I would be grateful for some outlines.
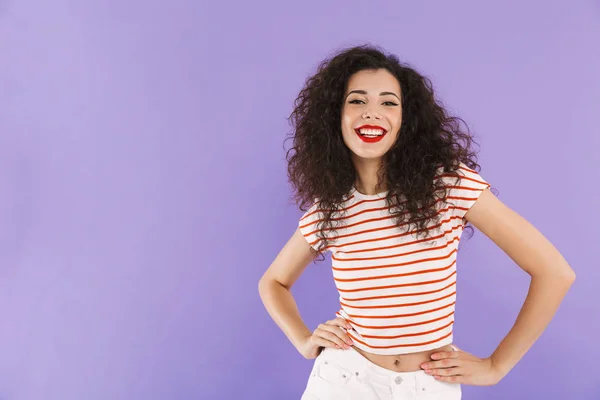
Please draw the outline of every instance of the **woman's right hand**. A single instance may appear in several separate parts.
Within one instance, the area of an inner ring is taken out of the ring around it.
[[[323,347],[328,347],[338,349],[342,348],[347,350],[353,344],[352,340],[342,328],[348,329],[352,329],[351,325],[345,320],[339,317],[319,325],[310,336],[307,336],[297,350],[307,359],[313,359],[317,357],[321,351]]]

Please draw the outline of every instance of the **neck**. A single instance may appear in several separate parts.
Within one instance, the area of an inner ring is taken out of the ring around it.
[[[368,195],[374,195],[386,190],[385,181],[379,169],[381,165],[381,159],[356,159],[354,163],[356,172],[355,187],[359,192]],[[381,182],[381,186],[377,186],[379,182]]]

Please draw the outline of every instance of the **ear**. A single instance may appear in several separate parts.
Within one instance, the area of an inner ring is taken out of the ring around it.
[[[457,351],[461,351],[461,349],[457,346],[454,344],[449,345],[452,347]]]

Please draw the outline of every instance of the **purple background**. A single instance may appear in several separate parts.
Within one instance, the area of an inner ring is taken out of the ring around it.
[[[539,228],[556,245],[576,271],[578,279],[543,336],[504,380],[494,387],[463,387],[464,399],[600,399],[598,261],[600,217],[598,113],[600,106],[600,5],[599,1],[407,2],[268,2],[128,1],[0,1],[0,400],[190,399],[298,399],[313,362],[302,358],[270,319],[258,297],[257,281],[296,228],[301,213],[291,201],[283,149],[293,99],[321,59],[340,47],[371,42],[399,55],[431,78],[444,104],[468,122],[481,146],[481,175],[499,191],[499,198]],[[459,261],[459,295],[454,339],[461,348],[480,356],[489,355],[511,327],[527,291],[528,276],[478,230],[472,239],[463,241]],[[310,328],[332,317],[339,304],[328,261],[311,265],[292,290],[304,318]]]

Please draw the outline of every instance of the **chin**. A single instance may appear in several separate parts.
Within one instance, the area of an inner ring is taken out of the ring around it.
[[[356,151],[352,150],[353,154],[357,157],[364,159],[377,159],[382,158],[385,154],[385,152],[361,151]]]

